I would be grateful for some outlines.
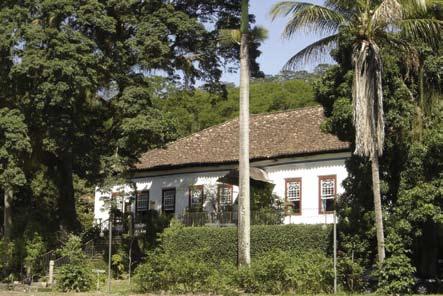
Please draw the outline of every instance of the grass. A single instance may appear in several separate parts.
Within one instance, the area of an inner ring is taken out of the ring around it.
[[[141,294],[131,290],[128,280],[113,280],[111,283],[111,292],[109,295],[107,292],[107,284],[102,282],[98,291],[93,291],[81,293],[64,293],[49,289],[40,289],[37,291],[29,291],[25,292],[15,291],[0,291],[0,296],[96,296],[108,295],[119,296],[139,296],[146,295],[144,296],[169,295],[171,294],[164,294],[166,293],[158,294]],[[355,296],[373,296],[377,294],[353,294],[351,295]],[[349,296],[350,294],[338,293],[337,296]],[[333,294],[318,294],[320,295],[329,296]],[[198,294],[202,296],[205,294]]]

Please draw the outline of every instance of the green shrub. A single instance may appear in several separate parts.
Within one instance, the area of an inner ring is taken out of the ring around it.
[[[87,262],[86,257],[82,249],[82,243],[80,237],[73,235],[69,235],[67,242],[64,245],[59,251],[60,255],[67,258],[69,260],[69,264],[63,265],[60,269],[59,273],[57,276],[57,285],[58,289],[64,292],[81,292],[90,290],[93,283],[93,276],[92,267]]]
[[[26,242],[25,248],[26,252],[26,256],[24,260],[24,263],[28,274],[34,273],[34,274],[40,271],[44,267],[40,266],[41,261],[36,259],[42,254],[45,253],[46,249],[42,238],[38,233],[34,233],[33,238],[30,240]]]
[[[254,225],[281,225],[284,218],[284,212],[278,209],[272,208],[264,208],[262,209],[257,210],[252,214],[251,219],[251,224]]]
[[[416,269],[412,266],[410,258],[403,253],[391,255],[384,260],[383,264],[378,272],[379,286],[379,291],[383,294],[410,294],[415,281],[414,280],[413,275]]]
[[[112,261],[112,268],[114,277],[118,279],[119,278],[120,278],[125,271],[125,266],[126,268],[125,261],[125,257],[123,253],[122,252],[118,252],[118,253],[112,255],[111,259]]]
[[[146,262],[138,266],[135,272],[134,280],[137,285],[138,290],[142,292],[150,292],[165,291],[177,293],[212,292],[223,293],[229,289],[230,285],[230,281],[227,277],[236,267],[232,265],[227,265],[223,264],[217,267],[208,264],[202,261],[196,260],[197,256],[193,254],[173,256],[172,257],[160,252],[150,252],[146,258]]]
[[[198,252],[200,260],[214,264],[224,261],[235,265],[237,261],[237,227],[216,228],[212,227],[185,227],[174,221],[171,226],[164,231],[160,236],[161,247],[167,254],[186,254]],[[299,253],[314,250],[322,254],[326,254],[329,246],[329,240],[331,228],[318,225],[253,225],[251,228],[251,255],[253,259],[270,250],[277,249],[291,251]]]
[[[68,264],[61,267],[58,275],[57,276],[57,286],[60,291],[67,292],[82,292],[90,290],[93,284],[93,278],[91,269],[84,265],[72,264]]]
[[[252,261],[250,268],[245,267],[240,269],[236,278],[238,286],[247,293],[266,293],[271,294],[294,293],[300,294],[307,293],[327,293],[331,292],[333,283],[333,272],[331,260],[325,256],[316,252],[293,253],[276,250],[264,254]]]
[[[345,290],[352,293],[356,292],[361,291],[365,288],[365,284],[363,278],[364,269],[362,265],[358,262],[348,257],[339,258],[337,267],[338,271],[338,276],[340,281],[342,285]]]
[[[135,281],[140,291],[145,292],[153,292],[164,291],[178,293],[212,292],[231,295],[240,290],[256,293],[272,293],[276,294],[289,292],[306,293],[331,292],[333,275],[332,268],[332,260],[326,257],[329,243],[330,228],[326,227],[309,225],[270,225],[252,226],[251,241],[252,265],[250,269],[242,269],[238,272],[236,267],[237,253],[237,229],[233,227],[222,228],[202,227],[185,227],[181,224],[173,220],[170,227],[165,230],[159,239],[159,247],[153,252],[148,253],[145,263],[138,266],[135,273]]]
[[[65,243],[63,247],[59,250],[59,252],[62,257],[67,257],[70,263],[72,264],[76,264],[80,265],[86,260],[86,256],[83,251],[82,248],[82,242],[80,237],[72,234],[68,235],[68,239]]]
[[[14,246],[15,248],[14,243],[10,242],[6,242],[5,240],[1,239],[0,240],[0,270],[4,271],[5,270],[9,270],[11,265],[13,265],[13,260]],[[0,272],[0,280],[2,275]]]

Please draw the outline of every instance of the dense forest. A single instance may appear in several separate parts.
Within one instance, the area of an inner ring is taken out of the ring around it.
[[[90,227],[91,219],[83,213],[90,211],[87,198],[81,198],[99,184],[111,184],[125,172],[141,153],[177,137],[174,122],[153,103],[157,74],[179,88],[190,89],[197,83],[212,93],[224,91],[220,78],[225,64],[236,64],[239,46],[220,46],[218,38],[218,29],[238,27],[240,10],[238,1],[189,1],[185,0],[163,1],[118,1],[76,0],[24,1],[7,0],[0,3],[0,54],[0,192],[4,197],[0,203],[2,220],[2,270],[7,273],[12,270],[20,271],[26,256],[35,256],[60,245],[70,232],[79,233],[85,230],[86,219]],[[258,43],[250,42],[251,67],[255,77],[263,76],[255,60],[260,54]],[[33,255],[25,250],[35,243]],[[254,27],[254,16],[250,15],[250,25]]]

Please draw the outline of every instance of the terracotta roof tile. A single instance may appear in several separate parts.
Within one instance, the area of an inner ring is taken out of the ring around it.
[[[254,160],[297,155],[349,150],[349,143],[340,141],[335,136],[322,132],[320,126],[325,119],[322,107],[317,106],[287,111],[265,114],[252,115],[250,122],[250,159]],[[149,151],[141,156],[139,163],[134,167],[138,170],[148,170],[207,164],[234,163],[238,161],[239,145],[238,132],[239,134],[238,118],[213,126],[171,143],[165,147]]]

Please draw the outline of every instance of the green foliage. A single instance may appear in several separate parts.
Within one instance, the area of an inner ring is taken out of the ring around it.
[[[127,254],[123,250],[119,249],[118,252],[113,254],[111,258],[111,266],[113,270],[113,274],[115,278],[120,278],[125,271],[128,265],[128,261]]]
[[[399,293],[407,291],[411,276],[411,261],[416,269],[416,276],[429,278],[437,276],[436,269],[439,250],[443,247],[441,243],[442,216],[441,212],[442,144],[441,79],[439,75],[441,67],[441,50],[433,49],[422,44],[417,44],[419,57],[414,53],[400,55],[398,47],[382,42],[383,75],[382,80],[385,117],[385,138],[384,153],[380,160],[380,173],[385,232],[386,236],[387,266],[383,267],[385,292]],[[352,290],[361,268],[368,269],[375,263],[376,247],[371,179],[371,172],[368,159],[352,156],[346,163],[348,178],[343,181],[345,192],[338,201],[339,231],[339,250],[345,260],[340,263],[344,277],[342,281],[347,289]],[[351,33],[343,29],[337,41],[337,47],[330,53],[338,64],[325,71],[324,75],[314,86],[316,100],[323,105],[327,119],[323,125],[325,130],[354,145],[354,128],[352,122],[352,88],[353,66],[351,62],[353,38]],[[429,10],[427,17],[441,20],[441,14]],[[425,81],[426,88],[421,90],[419,86],[421,74]],[[419,59],[412,64],[418,67],[423,66],[423,73],[411,66],[412,59]],[[399,269],[399,277],[394,276],[396,265]],[[400,274],[406,280],[401,283]]]
[[[158,89],[168,88],[167,94],[153,98],[154,105],[159,107],[166,114],[175,121],[175,126],[179,136],[185,136],[211,126],[228,120],[238,116],[239,91],[237,87],[228,86],[225,94],[210,93],[202,89],[198,89],[191,91],[178,89],[172,85],[168,85],[160,84]],[[258,79],[251,82],[250,93],[250,109],[253,114],[285,110],[314,105],[312,84],[313,78],[309,76],[307,79],[300,78],[291,80],[272,78]]]
[[[0,21],[3,25],[0,31],[0,159],[0,190],[14,188],[13,209],[13,240],[20,240],[27,228],[37,228],[50,249],[57,247],[64,231],[79,233],[91,224],[91,213],[81,198],[83,194],[92,192],[98,184],[110,184],[117,179],[124,180],[128,169],[146,149],[162,145],[176,134],[170,118],[150,101],[156,95],[154,74],[158,74],[179,88],[192,89],[198,79],[209,90],[214,91],[222,88],[219,82],[224,64],[237,61],[238,48],[221,48],[216,37],[219,28],[234,25],[239,22],[240,5],[234,0],[199,1],[185,4],[181,1],[116,1],[36,0],[32,1],[2,1],[0,8]],[[256,73],[260,72],[255,60],[260,54],[258,42],[251,45],[251,61]]]
[[[61,267],[58,274],[56,278],[57,286],[60,291],[67,292],[81,292],[88,291],[93,287],[93,282],[92,269],[88,265],[68,264]]]
[[[142,264],[136,269],[134,278],[139,291],[146,292],[167,291],[176,293],[215,292],[222,292],[228,290],[227,283],[230,274],[236,269],[235,265],[228,265],[223,263],[218,266],[212,265],[198,259],[200,257],[192,253],[175,255],[159,252],[149,252],[146,258],[146,262]]]
[[[184,254],[191,253],[198,250],[198,255],[202,261],[216,264],[223,261],[235,264],[237,260],[237,229],[234,227],[218,228],[208,227],[183,227],[179,224],[174,222],[171,227],[166,229],[160,236],[160,244],[165,253],[170,254]],[[329,249],[329,237],[331,232],[331,228],[320,225],[253,225],[251,228],[251,255],[253,259],[258,257],[270,250],[278,248],[287,251],[301,252],[314,250],[325,255]]]
[[[177,254],[167,253],[162,250],[148,253],[146,261],[137,268],[134,276],[139,292],[153,292],[164,291],[176,293],[201,293],[210,292],[220,294],[233,295],[238,291],[243,291],[247,293],[264,293],[271,294],[294,293],[331,293],[333,278],[332,261],[324,255],[317,251],[297,253],[275,249],[263,253],[254,259],[250,268],[244,267],[237,271],[235,264],[223,262],[215,264],[205,261],[198,250]]]
[[[5,270],[10,270],[11,266],[11,265],[13,265],[12,259],[13,260],[14,247],[14,243],[12,242],[7,242],[4,240],[0,240],[0,270],[4,271]],[[1,280],[1,275],[0,278]]]
[[[267,185],[251,183],[251,225],[277,225],[282,224],[285,214],[283,205],[280,198],[272,193],[273,191],[273,186],[266,184]]]
[[[338,259],[337,273],[338,271],[339,280],[346,291],[353,293],[361,291],[365,288],[365,285],[363,277],[365,268],[355,260],[349,257],[342,257]]]
[[[153,248],[157,246],[157,241],[158,235],[164,231],[170,224],[171,216],[163,214],[158,211],[154,210],[149,210],[144,218],[143,222],[146,223],[146,234],[145,238],[147,243],[149,247]]]
[[[321,253],[308,251],[299,253],[291,252],[286,252],[276,249],[263,254],[259,257],[253,260],[250,267],[244,267],[239,270],[237,280],[239,287],[247,293],[258,293],[275,294],[292,293],[299,294],[330,293],[333,285],[333,272],[331,260]]]
[[[76,265],[80,265],[84,263],[86,259],[86,255],[83,253],[82,246],[82,241],[80,237],[72,234],[68,235],[68,239],[65,243],[63,247],[59,250],[60,256],[65,257],[69,260],[70,264]]]
[[[383,264],[378,272],[379,284],[379,291],[383,294],[409,294],[412,292],[412,288],[415,282],[413,275],[416,270],[412,265],[409,257],[404,254],[396,254],[390,256],[386,258]]]
[[[33,238],[30,240],[26,242],[25,251],[26,249],[26,256],[24,260],[25,266],[27,270],[33,273],[37,272],[39,268],[43,268],[42,267],[37,265],[41,262],[36,259],[40,256],[45,253],[46,250],[45,245],[43,241],[41,236],[37,233],[34,233]]]
[[[281,208],[263,208],[261,209],[255,210],[251,216],[251,224],[254,225],[278,225],[282,224],[284,217],[284,210]]]
[[[92,266],[90,266],[82,249],[82,242],[80,237],[70,234],[63,247],[59,250],[60,256],[67,258],[68,264],[62,266],[59,271],[56,279],[58,289],[64,292],[81,292],[90,290],[93,284],[93,277]]]
[[[26,158],[28,158],[31,151],[31,146],[28,134],[28,129],[23,115],[18,109],[1,108],[0,111],[0,187],[7,189],[23,186],[26,182],[26,177],[24,171],[23,171]]]

